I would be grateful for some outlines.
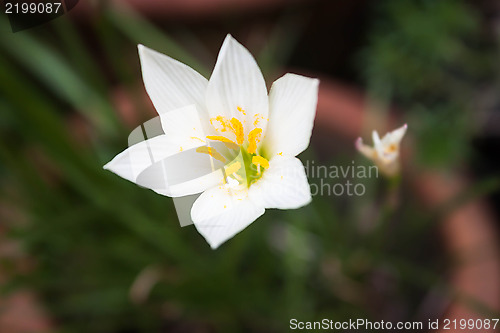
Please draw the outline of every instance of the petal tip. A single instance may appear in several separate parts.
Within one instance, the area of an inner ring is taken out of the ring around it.
[[[148,47],[142,44],[138,44],[137,46],[139,55],[141,59],[147,57],[153,57],[158,54],[164,55],[159,52]]]
[[[137,44],[138,53],[140,54],[144,52],[147,48],[147,47],[142,44]]]
[[[224,39],[223,43],[222,44],[223,46],[236,41],[234,37],[230,34],[228,33]]]
[[[355,140],[355,146],[358,150],[361,147],[362,143],[362,139],[363,138],[359,137]]]
[[[217,243],[209,243],[209,245],[212,250],[216,250],[221,244]]]
[[[142,61],[144,61],[147,57],[147,53],[149,49],[145,46],[142,44],[138,44],[137,47],[139,58],[142,65]]]

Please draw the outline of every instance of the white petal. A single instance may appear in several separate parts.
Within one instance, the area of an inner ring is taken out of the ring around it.
[[[405,134],[407,129],[407,125],[406,124],[397,129],[387,133],[382,140],[383,143],[387,145],[394,144],[398,145],[402,139]]]
[[[372,138],[374,146],[374,148],[378,155],[378,157],[382,157],[384,154],[384,148],[378,133],[375,129],[373,132],[372,130]]]
[[[372,138],[374,145],[374,146],[381,145],[381,141],[378,133],[376,130],[373,130],[372,133]]]
[[[153,190],[159,194],[171,197],[181,197],[200,193],[223,182],[224,177],[221,169],[213,170],[209,164],[196,162],[186,163],[180,163],[168,158],[149,167],[138,176],[136,183],[139,185]],[[188,155],[188,153],[183,153],[178,155],[174,155],[174,157]],[[193,154],[190,158],[196,156]]]
[[[132,145],[126,150],[117,156],[103,168],[109,169],[122,177],[139,185],[153,190],[160,194],[173,197],[184,196],[201,192],[220,183],[224,179],[221,169],[225,163],[207,154],[199,153],[196,148],[207,145],[203,140],[203,132],[194,105],[164,113],[161,117],[162,126],[167,133]],[[136,142],[155,131],[159,118],[154,118],[132,132],[129,138],[129,143]],[[211,143],[211,148],[223,154],[228,150],[223,143]]]
[[[137,178],[136,183],[144,187],[150,188],[160,194],[173,197],[185,196],[202,192],[223,182],[224,176],[222,169],[229,160],[218,160],[208,154],[199,152],[197,147],[189,150],[176,153],[152,165],[142,172]],[[223,143],[213,143],[210,148],[218,152],[226,149]]]
[[[195,202],[191,211],[191,217],[197,229],[213,249],[214,249],[244,229],[264,213],[265,209],[252,201],[247,197],[240,198],[229,191],[223,186],[218,186],[204,192]]]
[[[268,116],[268,103],[267,90],[263,76],[255,60],[248,50],[228,34],[222,46],[213,72],[208,84],[206,94],[206,103],[211,119],[220,115],[230,119],[234,117],[240,120],[243,124],[246,135],[253,128],[256,117],[262,117],[265,121],[258,125],[265,133],[265,127]],[[238,110],[240,107],[244,112]]]
[[[161,124],[165,134],[171,138],[176,138],[179,144],[179,150],[189,149],[189,147],[201,146],[206,144],[206,136],[214,133],[206,133],[204,127],[201,122],[202,114],[196,107],[195,105],[190,105],[185,107],[184,107],[161,114]]]
[[[123,178],[135,183],[136,183],[138,176],[146,169],[155,163],[165,158],[178,152],[178,147],[165,135],[161,135],[141,142],[131,146],[116,156],[102,168],[111,171]]]
[[[266,134],[266,149],[269,149],[271,155],[282,153],[284,155],[296,156],[308,147],[316,111],[319,80],[293,74],[287,74],[274,82],[271,88],[269,97],[270,101],[270,110],[268,130]]]
[[[189,105],[194,104],[200,112],[206,112],[204,102],[205,92],[208,80],[188,66],[163,54],[148,48],[142,45],[138,45],[139,54],[140,58],[143,78],[146,89],[157,111],[160,115],[169,111]]]
[[[261,179],[250,186],[249,195],[252,200],[267,208],[290,209],[296,209],[306,205],[311,202],[311,193],[304,167],[300,160],[294,157],[277,156],[270,160],[269,168],[264,173]]]
[[[364,144],[361,137],[359,137],[356,141],[355,145],[357,150],[363,154],[366,157],[372,160],[376,159],[377,158],[377,154],[374,148],[371,147]]]
[[[248,200],[248,191],[245,189],[241,190],[234,189],[226,184],[220,184],[218,185],[206,190],[198,199],[193,206],[191,213],[192,220],[195,224],[204,225],[206,220],[212,219],[232,209],[244,200]]]

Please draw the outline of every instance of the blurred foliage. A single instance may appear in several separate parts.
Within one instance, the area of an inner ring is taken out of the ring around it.
[[[369,34],[369,45],[361,56],[368,87],[376,98],[395,102],[398,107],[409,112],[407,116],[411,131],[416,135],[417,155],[422,164],[431,164],[443,166],[463,162],[467,156],[466,147],[475,128],[474,103],[481,86],[497,78],[496,67],[496,45],[485,38],[481,30],[478,14],[464,1],[452,0],[446,1],[419,0],[415,1],[388,0],[377,4],[375,10],[378,16]]]
[[[242,233],[216,251],[212,251],[193,227],[179,227],[172,201],[102,170],[102,165],[125,147],[129,129],[118,112],[112,93],[117,87],[125,92],[139,117],[146,120],[152,107],[144,101],[136,45],[140,42],[191,65],[205,75],[213,64],[203,64],[172,37],[135,13],[102,7],[84,29],[65,16],[45,26],[11,35],[2,33],[0,44],[0,176],[0,202],[14,217],[1,221],[9,225],[9,236],[19,240],[35,266],[26,272],[16,272],[13,265],[2,263],[2,270],[15,276],[5,288],[5,292],[28,286],[40,294],[60,332],[158,332],[162,331],[271,332],[287,330],[289,319],[309,320],[383,317],[397,309],[398,320],[418,319],[418,308],[428,290],[447,289],[441,275],[445,260],[440,254],[432,226],[436,216],[424,211],[403,189],[400,208],[395,211],[383,208],[390,193],[378,179],[365,179],[367,194],[362,197],[316,197],[311,205],[296,211],[270,211]],[[478,22],[461,2],[435,2],[389,1],[381,8],[365,58],[370,86],[382,95],[388,91],[399,104],[415,113],[421,128],[423,157],[434,159],[442,158],[455,148],[470,128],[467,117],[461,119],[469,87],[484,76],[489,63],[464,43],[475,36]],[[293,47],[294,38],[283,38],[288,30],[279,25],[271,36],[272,44],[259,55],[271,72]],[[350,165],[352,153],[331,160],[333,165]],[[303,154],[302,160],[318,160],[312,148]]]

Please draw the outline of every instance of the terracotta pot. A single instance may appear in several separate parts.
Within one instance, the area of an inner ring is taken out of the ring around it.
[[[500,311],[500,251],[495,219],[484,199],[476,199],[451,211],[439,225],[444,247],[456,263],[450,267],[449,286],[458,292],[458,297],[448,299],[448,307],[441,315],[441,319],[478,319],[483,317],[480,313],[465,305],[462,298],[473,299],[496,311]],[[363,124],[369,123],[380,129],[380,123],[387,129],[394,128],[395,124],[391,117],[391,124],[385,123],[380,119],[366,119],[365,112],[368,106],[368,100],[360,90],[354,89],[327,79],[321,79],[320,89],[315,127],[315,135],[331,136],[332,132],[353,143],[356,138],[361,135]],[[430,170],[411,170],[403,167],[406,179],[411,179],[412,189],[430,210],[440,207],[465,189],[470,183],[464,175],[450,172],[445,174]],[[411,158],[411,152],[406,150],[404,159]],[[439,332],[454,332],[453,328],[444,331],[441,326]],[[477,330],[483,332],[495,330]]]

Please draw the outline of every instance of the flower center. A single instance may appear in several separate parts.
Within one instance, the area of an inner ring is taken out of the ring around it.
[[[228,119],[222,116],[218,116],[210,119],[211,124],[220,135],[212,135],[205,137],[209,140],[220,142],[224,144],[227,149],[223,152],[218,152],[215,148],[206,146],[197,148],[196,152],[207,154],[215,159],[225,163],[231,161],[224,166],[224,183],[232,187],[239,186],[248,188],[255,182],[262,177],[264,172],[269,166],[269,162],[258,149],[258,145],[262,138],[262,128],[256,127],[245,136],[244,125],[236,118]],[[254,124],[256,126],[259,120],[264,118],[257,114],[257,119]],[[242,107],[237,107],[239,112],[246,114]]]

